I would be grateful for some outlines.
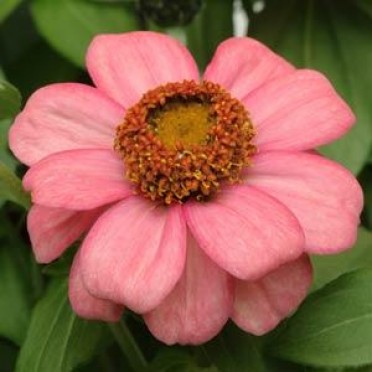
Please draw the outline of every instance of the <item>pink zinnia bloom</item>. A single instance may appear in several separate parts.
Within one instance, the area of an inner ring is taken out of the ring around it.
[[[96,87],[73,83],[51,84],[34,93],[12,127],[10,133],[10,146],[15,155],[30,168],[24,178],[24,187],[31,192],[33,204],[28,216],[28,229],[37,262],[48,263],[56,259],[74,242],[86,234],[73,263],[70,276],[69,296],[74,312],[85,318],[118,321],[125,307],[141,314],[153,335],[166,343],[195,344],[205,342],[217,334],[229,318],[247,332],[260,335],[272,329],[295,309],[305,297],[312,280],[312,271],[308,254],[331,254],[345,250],[354,244],[363,201],[360,187],[351,173],[339,165],[316,154],[313,149],[337,139],[348,131],[355,121],[354,115],[323,75],[311,70],[297,69],[260,43],[250,38],[230,38],[219,46],[202,79],[216,84],[228,91],[239,115],[229,112],[229,120],[238,120],[240,127],[224,141],[215,141],[214,151],[232,151],[241,173],[231,174],[216,159],[219,175],[207,173],[216,165],[195,170],[182,188],[186,192],[176,200],[179,184],[159,173],[140,178],[142,163],[130,162],[130,156],[137,158],[138,134],[131,136],[126,126],[129,122],[136,126],[138,110],[127,110],[140,102],[146,92],[175,83],[180,87],[200,81],[198,68],[188,50],[179,42],[165,35],[149,32],[134,32],[125,34],[97,36],[90,45],[87,55],[87,68]],[[194,98],[173,96],[172,102],[156,103],[148,119],[165,126],[186,107],[187,115],[195,115],[198,131],[204,108],[210,108],[213,95],[201,94]],[[156,153],[173,127],[167,127],[153,146],[157,131],[141,149],[149,153],[142,156],[155,157],[160,170],[164,153]],[[178,158],[192,159],[193,145],[187,151],[177,144]],[[197,147],[211,149],[210,139],[201,141],[189,133]],[[240,135],[245,131],[255,136],[249,140]],[[235,152],[237,142],[245,148]],[[222,111],[216,117],[226,121]],[[183,140],[182,128],[176,134]],[[172,143],[163,152],[171,151]],[[245,153],[245,162],[238,157]]]

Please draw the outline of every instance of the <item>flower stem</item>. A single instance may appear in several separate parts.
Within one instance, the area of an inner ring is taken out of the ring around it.
[[[121,319],[118,323],[108,323],[109,327],[117,342],[120,348],[126,357],[130,365],[134,371],[143,371],[147,366],[147,362],[143,354],[132,335],[125,322]]]

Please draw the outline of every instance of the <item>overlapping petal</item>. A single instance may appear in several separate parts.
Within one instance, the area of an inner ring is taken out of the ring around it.
[[[54,154],[42,160],[30,168],[23,179],[23,184],[26,190],[31,191],[32,199],[34,203],[56,208],[64,208],[76,210],[81,210],[92,209],[124,198],[132,194],[131,185],[124,180],[124,171],[123,164],[119,157],[111,150],[72,150]]]
[[[40,263],[48,263],[56,259],[90,227],[96,219],[102,212],[102,208],[84,211],[75,211],[59,208],[53,208],[45,207],[40,205],[34,204],[29,211],[27,218],[27,227],[36,259]]]
[[[86,288],[82,279],[81,261],[79,252],[75,255],[73,264],[71,268],[69,279],[69,297],[71,305],[75,313],[84,318],[88,319],[101,320],[111,322],[115,322],[119,320],[124,309],[122,305],[115,304],[114,302],[98,298],[91,295]]]
[[[235,280],[235,295],[234,308],[232,319],[238,326],[246,331],[257,335],[261,335],[273,329],[281,320],[289,315],[296,309],[305,297],[311,285],[312,279],[312,270],[309,258],[305,254],[296,260],[285,264],[262,278],[254,282]]]
[[[363,206],[363,197],[361,188],[352,174],[344,168],[333,162],[315,154],[299,153],[272,152],[256,155],[253,167],[248,169],[246,173],[246,182],[266,192],[287,206],[298,219],[304,231],[307,251],[314,253],[328,253],[337,252],[351,247],[355,242],[359,220],[359,216]]]
[[[208,341],[219,332],[230,316],[233,302],[232,279],[205,255],[192,237],[188,234],[187,255],[187,260],[185,269],[181,278],[172,292],[158,307],[144,316],[145,321],[152,333],[159,339],[168,344],[178,343],[183,344],[197,344]]]
[[[186,229],[179,205],[168,208],[154,204],[142,198],[132,197],[117,204],[100,217],[87,236],[81,248],[83,276],[84,282],[89,291],[95,296],[108,299],[125,305],[135,311],[141,313],[149,311],[156,307],[170,293],[182,274],[186,255]]]
[[[266,274],[286,262],[296,259],[303,252],[304,238],[303,233],[297,220],[289,210],[276,200],[255,188],[247,186],[225,187],[223,193],[208,203],[188,202],[184,207],[187,222],[200,247],[206,252],[209,257],[221,267],[237,278],[249,280],[254,280]]]
[[[72,83],[50,85],[40,89],[33,94],[22,112],[16,119],[10,130],[9,139],[10,147],[16,156],[25,164],[32,165],[48,155],[65,150],[95,148],[112,148],[115,131],[114,128],[124,119],[124,109],[94,88],[82,84]]]
[[[136,103],[146,91],[166,83],[186,80],[199,80],[199,73],[195,61],[185,46],[176,40],[166,35],[157,33],[140,31],[123,34],[99,35],[94,38],[88,50],[87,57],[87,68],[96,86],[103,92],[126,108]]]
[[[255,139],[258,150],[244,174],[244,184],[225,186],[209,200],[201,203],[191,199],[182,204],[165,205],[134,195],[133,185],[126,181],[123,161],[112,149],[116,126],[122,122],[127,108],[136,103],[146,91],[167,83],[199,79],[198,68],[188,50],[179,42],[163,34],[142,31],[123,34],[100,35],[94,38],[87,55],[88,70],[97,88],[76,84],[56,84],[39,90],[31,98],[11,129],[9,146],[19,159],[31,167],[24,177],[23,185],[31,194],[34,204],[28,216],[28,228],[37,261],[47,264],[61,255],[65,249],[90,229],[72,265],[69,284],[69,298],[74,311],[84,318],[118,321],[125,307],[142,314],[151,332],[160,340],[168,344],[197,344],[207,341],[216,335],[230,317],[242,329],[257,335],[268,332],[293,311],[305,297],[311,282],[312,272],[309,257],[305,253],[334,253],[352,246],[355,240],[363,199],[360,187],[349,171],[309,151],[342,136],[354,123],[355,117],[324,76],[312,70],[298,70],[259,42],[249,38],[231,38],[219,46],[203,78],[221,85],[246,105],[257,133]]]
[[[294,67],[287,62],[264,45],[256,40],[245,37],[243,38],[230,38],[220,44],[204,74],[203,78],[219,84],[228,89],[231,94],[238,99],[242,99],[250,93],[267,82],[280,76],[285,76],[294,71]]]
[[[256,142],[261,152],[269,150],[307,150],[330,142],[338,138],[347,132],[355,122],[355,118],[351,110],[335,91],[327,79],[320,73],[310,70],[299,70],[289,75],[285,75],[266,84],[246,97],[243,101],[251,115],[252,121],[257,131]]]

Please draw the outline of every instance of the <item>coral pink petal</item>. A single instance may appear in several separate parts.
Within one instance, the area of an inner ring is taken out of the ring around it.
[[[220,266],[234,276],[241,279],[255,280],[278,267],[285,262],[296,259],[303,251],[304,239],[303,233],[297,220],[288,209],[276,200],[263,192],[252,187],[241,185],[243,186],[228,186],[214,200],[207,203],[190,202],[185,204],[185,213],[188,224],[200,247]]]
[[[65,150],[92,148],[112,148],[115,132],[115,128],[124,118],[124,109],[94,88],[85,85],[72,83],[50,85],[38,90],[32,95],[24,109],[16,118],[10,130],[10,147],[16,156],[25,164],[32,165],[48,155]]]
[[[145,92],[158,86],[170,82],[181,81],[185,79],[192,80],[199,80],[198,69],[193,58],[186,48],[178,41],[166,35],[158,33],[140,31],[117,35],[113,34],[95,36],[88,50],[87,57],[87,68],[96,86],[102,91],[125,107],[129,107],[137,102]]]
[[[42,263],[48,263],[56,259],[90,227],[102,211],[102,208],[79,212],[65,209],[44,207],[40,205],[34,204],[29,211],[27,218],[27,227],[34,252],[37,262]]]
[[[91,295],[86,288],[82,278],[82,274],[80,256],[79,251],[75,257],[70,273],[69,282],[69,297],[71,306],[75,313],[84,318],[95,320],[101,320],[109,322],[117,322],[121,317],[124,307],[111,301],[101,299]]]
[[[182,277],[170,295],[156,308],[144,316],[144,320],[155,337],[169,345],[174,343],[185,344],[198,344],[208,341],[218,333],[231,315],[233,300],[232,278],[209,259],[197,245],[189,233],[187,248],[187,263]]]
[[[112,150],[72,150],[51,155],[32,166],[26,174],[23,180],[23,184],[26,190],[31,191],[32,199],[34,203],[56,208],[63,208],[77,210],[81,210],[92,209],[126,197],[132,194],[131,186],[124,179],[124,169],[122,161],[119,158]]]
[[[248,332],[257,335],[261,335],[266,333],[275,328],[282,319],[288,316],[296,309],[306,296],[312,281],[312,270],[309,258],[305,254],[294,261],[284,264],[274,271],[255,282],[235,280],[235,294],[234,309],[232,319],[239,327]]]
[[[299,70],[294,73],[275,80],[263,86],[245,98],[244,103],[251,115],[253,124],[257,130],[256,142],[260,151],[273,150],[307,150],[331,142],[346,133],[354,123],[355,118],[350,109],[335,91],[327,79],[320,73],[309,70]]]
[[[340,251],[350,247],[354,244],[357,234],[357,228],[359,221],[359,216],[363,206],[363,196],[361,188],[351,173],[339,165],[318,155],[303,153],[272,152],[260,154],[255,157],[253,166],[246,171],[246,182],[269,194],[288,207],[299,221],[305,234],[306,250],[312,253],[331,253]]]
[[[117,204],[100,217],[89,233],[82,246],[82,262],[84,281],[89,291],[98,297],[109,299],[117,303],[121,303],[135,311],[141,313],[153,310],[170,293],[182,274],[186,255],[186,229],[180,206],[163,207],[139,197],[131,197]]]
[[[251,38],[230,38],[220,44],[211,62],[207,68],[203,78],[219,84],[229,90],[232,95],[239,99],[243,99],[248,94],[267,82],[279,76],[284,76],[294,71],[294,67],[261,43]]]

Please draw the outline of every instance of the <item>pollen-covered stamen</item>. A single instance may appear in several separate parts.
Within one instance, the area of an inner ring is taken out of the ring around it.
[[[176,202],[183,202],[192,197],[200,201],[206,200],[220,188],[222,182],[236,183],[240,181],[242,168],[250,164],[250,160],[256,149],[252,142],[254,130],[247,112],[242,104],[217,84],[206,81],[199,84],[194,81],[185,81],[174,83],[169,83],[147,92],[137,104],[128,109],[123,123],[118,126],[115,141],[115,148],[125,161],[126,177],[137,185],[138,191],[153,200],[163,200],[167,205]]]

